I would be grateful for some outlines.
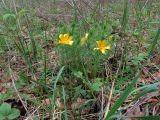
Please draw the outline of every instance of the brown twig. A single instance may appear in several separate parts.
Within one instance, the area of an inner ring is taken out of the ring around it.
[[[16,80],[15,76],[10,67],[10,74],[13,86],[17,95],[23,106],[27,113],[28,114],[29,114],[29,110],[28,112],[26,105],[25,107],[25,104],[22,99],[17,89],[14,81]]]
[[[109,106],[110,108],[111,101],[113,90],[114,85],[115,81],[114,82],[113,80],[112,85],[109,97],[108,102],[106,108],[106,109],[103,120],[105,120],[105,118],[106,118],[109,111]]]

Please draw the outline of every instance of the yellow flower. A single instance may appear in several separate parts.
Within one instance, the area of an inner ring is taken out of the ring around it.
[[[106,40],[99,40],[101,41],[96,41],[97,45],[97,47],[93,49],[96,50],[100,50],[101,53],[105,54],[107,49],[108,49],[112,48],[110,47],[110,43],[109,45]]]
[[[88,33],[86,33],[84,37],[82,37],[80,42],[81,46],[85,44],[88,38]]]
[[[68,34],[60,34],[59,37],[59,44],[61,44],[72,45],[73,43],[72,36],[71,36]]]

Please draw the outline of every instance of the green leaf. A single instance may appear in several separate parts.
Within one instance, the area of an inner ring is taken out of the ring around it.
[[[133,35],[137,36],[141,33],[139,31],[135,31],[134,30]]]
[[[18,13],[19,16],[23,16],[29,11],[27,10],[23,8],[24,9],[21,9]]]
[[[83,73],[79,71],[77,72],[72,73],[78,78],[83,78]]]
[[[149,87],[147,88],[142,91],[138,93],[134,99],[135,100],[145,95],[146,94],[157,91],[159,91],[159,88],[157,87]]]
[[[82,90],[82,86],[81,85],[76,87],[75,88],[74,96],[77,97],[82,96],[80,95],[85,96],[86,96],[86,92],[83,88]]]
[[[7,13],[3,15],[3,20],[5,21],[10,17],[14,18],[15,19],[16,19],[16,15],[12,13]]]
[[[100,87],[104,84],[99,80],[101,79],[97,79],[92,85],[91,83],[90,89],[91,87],[92,91],[98,91],[102,88]]]
[[[113,20],[112,26],[117,28],[119,24],[119,20],[115,20],[114,22]]]
[[[138,56],[133,56],[132,60],[131,60],[134,65],[138,65],[138,63],[144,61],[146,59],[147,55],[146,53],[139,53]]]
[[[12,25],[14,26],[10,26],[9,29],[11,29],[13,31],[17,30],[16,29],[16,25]]]
[[[2,101],[6,99],[6,98],[10,96],[10,95],[9,91],[8,93],[3,93],[5,94],[0,93],[0,101]]]
[[[11,111],[11,106],[7,103],[3,103],[0,107],[0,113],[5,116],[9,115]]]
[[[5,118],[5,116],[0,113],[0,120],[4,120]]]
[[[18,109],[14,108],[12,108],[10,113],[7,117],[8,119],[12,119],[11,120],[16,118],[20,116],[20,111]]]

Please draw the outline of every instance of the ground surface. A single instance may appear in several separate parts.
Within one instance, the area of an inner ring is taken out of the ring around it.
[[[157,31],[160,25],[160,0],[155,0],[151,1],[145,0],[140,1],[132,0],[127,4],[121,0],[117,1],[109,0],[108,1],[102,0],[98,2],[94,0],[61,1],[23,0],[4,1],[2,0],[0,4],[0,13],[2,17],[0,19],[0,43],[0,105],[5,102],[10,104],[12,108],[16,108],[20,111],[20,115],[17,119],[21,120],[26,119],[60,119],[79,120],[77,119],[94,120],[105,119],[109,109],[109,114],[118,99],[129,86],[133,88],[114,113],[119,117],[109,119],[124,119],[124,116],[160,116],[160,41],[160,37],[156,38],[159,34]],[[64,50],[57,43],[58,36],[68,31],[78,40],[78,35],[83,36],[85,32],[89,32],[89,36],[88,41],[103,39],[110,39],[107,37],[113,35],[115,39],[112,49],[104,56],[97,51],[96,55],[91,53],[93,49],[88,52],[86,51],[93,45],[89,44],[83,51],[78,47],[74,49],[67,48],[63,57]],[[137,80],[136,84],[130,86],[139,70],[141,73]],[[101,62],[92,62],[97,60],[98,56]],[[150,49],[152,54],[147,58]],[[136,118],[127,118],[133,120]],[[77,18],[77,22],[73,21]],[[154,47],[154,42],[156,43]]]

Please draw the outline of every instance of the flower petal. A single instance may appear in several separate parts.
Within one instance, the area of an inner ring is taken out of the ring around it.
[[[68,36],[68,41],[70,41],[74,38],[72,36]]]
[[[100,51],[104,54],[107,52],[105,51],[107,50],[103,49]]]
[[[108,45],[107,44],[106,49],[111,49],[111,47],[112,46]]]
[[[68,34],[64,34],[64,37],[68,37],[70,35]]]
[[[94,50],[99,50],[99,48],[94,48]]]
[[[106,40],[102,40],[101,43],[102,44],[105,46],[106,44]]]
[[[61,44],[72,45],[73,43],[72,38],[73,37],[68,34],[60,34],[59,37],[59,43]]]
[[[69,41],[69,43],[67,44],[72,45],[73,43],[73,41]]]
[[[96,41],[97,45],[102,41]]]
[[[87,32],[85,35],[86,40],[87,39],[89,34]]]
[[[64,34],[64,38],[67,39],[69,38],[69,34]]]
[[[60,34],[59,37],[61,40],[63,36],[63,34]]]

